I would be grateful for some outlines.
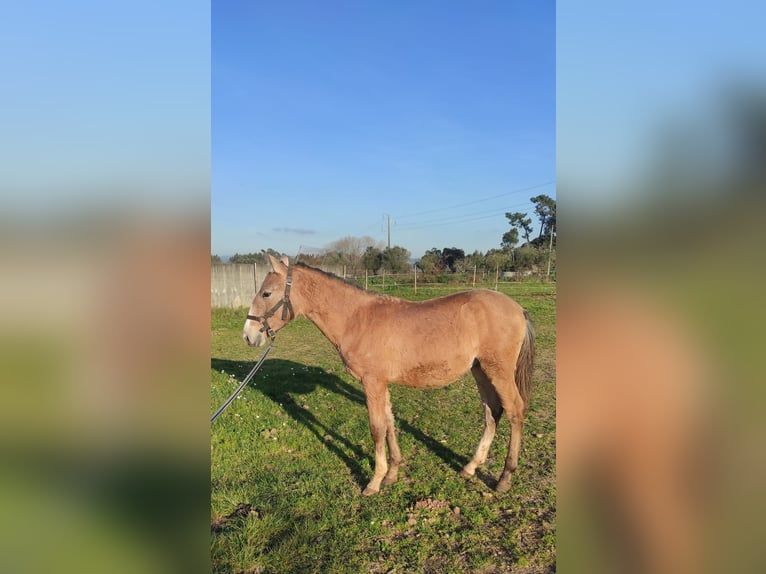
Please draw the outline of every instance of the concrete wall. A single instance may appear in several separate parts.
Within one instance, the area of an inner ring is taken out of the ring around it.
[[[226,307],[249,307],[263,280],[270,270],[270,265],[246,264],[213,264],[211,268],[211,307],[215,308]],[[338,268],[332,267],[321,267],[326,271],[342,276],[344,271],[342,267]]]
[[[247,264],[218,264],[211,266],[211,307],[249,307],[263,279],[269,270],[267,265]]]

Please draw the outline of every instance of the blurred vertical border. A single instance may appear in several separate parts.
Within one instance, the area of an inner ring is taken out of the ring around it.
[[[202,1],[33,1],[4,6],[0,20],[0,123],[3,127],[0,139],[0,266],[0,371],[3,381],[0,403],[0,572],[209,572],[209,230],[210,144],[210,4]]]
[[[763,33],[764,3],[736,0],[730,3],[694,2],[558,2],[557,11],[557,192],[559,199],[559,234],[557,380],[558,571],[565,572],[761,572],[764,567],[762,523],[766,477],[763,406],[764,360],[764,210],[766,179],[766,39]]]

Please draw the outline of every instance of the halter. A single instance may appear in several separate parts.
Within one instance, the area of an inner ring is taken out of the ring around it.
[[[265,332],[272,341],[275,339],[275,331],[268,325],[268,321],[282,306],[282,321],[286,321],[288,312],[291,320],[294,319],[294,313],[292,305],[289,298],[290,291],[292,283],[292,267],[288,267],[287,277],[285,290],[283,298],[261,317],[247,314],[247,319],[257,321],[263,325],[259,331]]]

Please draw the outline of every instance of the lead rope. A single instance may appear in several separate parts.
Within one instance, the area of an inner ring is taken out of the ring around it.
[[[212,424],[237,396],[253,377],[266,359],[272,348],[275,340],[271,338],[270,343],[257,363],[235,391],[219,408],[213,415],[210,420]]]

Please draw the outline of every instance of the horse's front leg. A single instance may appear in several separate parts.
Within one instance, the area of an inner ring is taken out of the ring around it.
[[[388,468],[386,457],[386,438],[388,423],[386,413],[386,408],[388,391],[385,383],[364,379],[363,384],[366,395],[370,427],[375,449],[375,465],[373,477],[363,492],[366,497],[379,492],[381,483],[386,475]]]
[[[398,472],[401,461],[401,455],[396,436],[394,419],[390,399],[390,393],[386,387],[385,400],[385,410],[387,427],[386,432],[387,441],[390,460],[390,467],[383,481],[383,485],[390,485],[395,483],[398,478]]]

